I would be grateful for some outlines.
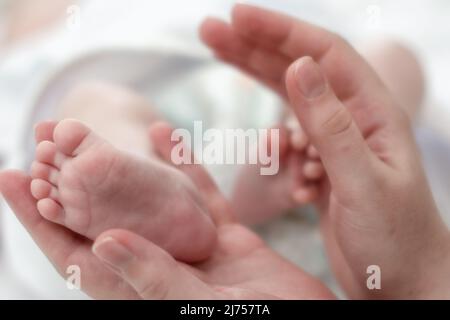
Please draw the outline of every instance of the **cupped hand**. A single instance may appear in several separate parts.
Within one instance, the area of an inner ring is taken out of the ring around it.
[[[21,222],[58,271],[63,277],[68,266],[77,264],[81,270],[81,282],[82,290],[92,297],[99,299],[303,299],[333,299],[333,295],[321,282],[307,274],[278,255],[266,246],[259,237],[244,227],[235,223],[227,203],[202,167],[186,165],[178,167],[193,180],[204,196],[206,203],[217,226],[218,244],[212,256],[201,264],[189,265],[176,261],[162,249],[137,235],[124,230],[111,230],[104,233],[93,243],[65,228],[43,219],[36,210],[36,201],[30,193],[30,177],[19,171],[8,171],[0,173],[0,190]],[[171,143],[170,138],[172,129],[165,124],[156,124],[151,131],[152,138],[157,140],[161,157],[166,161],[170,160]]]
[[[449,234],[440,217],[430,192],[407,116],[401,110],[376,74],[356,51],[342,38],[323,29],[284,15],[247,5],[237,5],[233,11],[231,24],[212,18],[206,20],[201,28],[202,39],[214,52],[216,56],[248,73],[277,92],[290,103],[302,126],[319,153],[329,178],[324,180],[318,205],[321,215],[321,225],[329,255],[336,275],[350,297],[363,298],[372,297],[387,298],[440,297],[450,285],[450,281],[441,281],[449,264]],[[367,268],[372,265],[380,266],[382,276],[382,289],[369,291],[366,285]]]
[[[201,264],[189,265],[178,262],[160,248],[139,236],[123,230],[110,230],[101,235],[94,244],[94,253],[137,291],[140,297],[147,299],[329,299],[334,297],[320,282],[279,256],[265,245],[261,239],[252,232],[234,221],[229,205],[207,173],[200,165],[178,165],[177,168],[189,176],[201,192],[208,209],[217,226],[218,244],[212,256]],[[171,163],[171,151],[175,144],[171,140],[172,128],[164,123],[158,123],[151,128],[151,137],[162,160]]]

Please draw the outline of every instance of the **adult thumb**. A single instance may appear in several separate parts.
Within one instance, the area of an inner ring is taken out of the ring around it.
[[[108,267],[114,271],[133,287],[141,298],[151,300],[172,300],[187,299],[191,300],[218,299],[220,295],[207,284],[190,272],[165,251],[156,245],[137,235],[125,230],[110,230],[105,232],[97,238],[94,244],[93,249],[94,254]]]
[[[325,167],[331,184],[336,192],[344,191],[348,194],[350,190],[355,191],[367,186],[367,180],[370,179],[374,157],[361,132],[356,124],[350,111],[336,96],[325,75],[321,70],[319,65],[310,57],[303,57],[291,65],[286,76],[286,86],[291,105],[297,117],[312,143],[318,151]]]

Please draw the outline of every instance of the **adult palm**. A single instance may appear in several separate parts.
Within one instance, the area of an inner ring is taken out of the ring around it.
[[[30,193],[30,177],[20,171],[5,171],[0,174],[0,190],[18,218],[63,278],[69,265],[78,265],[81,270],[81,280],[82,290],[92,297],[99,299],[236,299],[328,299],[333,297],[329,290],[319,281],[285,260],[267,247],[259,237],[249,230],[233,221],[227,203],[202,167],[196,165],[178,167],[190,176],[205,196],[205,200],[217,225],[218,235],[218,243],[213,255],[207,260],[195,266],[176,261],[162,249],[142,238],[125,230],[111,230],[99,236],[96,243],[113,238],[121,243],[134,253],[135,258],[124,266],[114,266],[98,258],[92,250],[93,242],[59,225],[49,222],[41,217],[36,208],[36,201]],[[164,124],[153,126],[152,133],[153,139],[158,139],[161,157],[165,160],[170,160],[170,140],[171,128]]]
[[[285,15],[246,5],[241,4],[234,7],[231,24],[212,17],[206,20],[201,29],[202,40],[214,51],[216,56],[248,73],[277,92],[290,104],[301,124],[319,153],[327,173],[322,185],[318,207],[321,214],[321,226],[332,266],[342,285],[350,297],[367,297],[371,295],[366,286],[366,268],[373,263],[382,266],[386,286],[379,297],[388,297],[390,293],[399,292],[397,284],[402,283],[403,298],[415,291],[411,286],[403,286],[413,279],[402,279],[400,271],[406,265],[411,267],[405,274],[416,273],[427,268],[431,270],[429,262],[439,255],[431,248],[440,246],[447,235],[433,202],[420,161],[408,119],[376,74],[358,53],[342,38],[323,29]],[[420,233],[428,234],[426,244],[416,236]],[[427,252],[419,259],[413,252]],[[382,239],[374,246],[374,239]]]

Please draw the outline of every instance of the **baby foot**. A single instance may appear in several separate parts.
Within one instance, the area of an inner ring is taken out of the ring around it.
[[[288,180],[292,180],[291,194],[295,203],[300,204],[310,203],[318,199],[318,182],[320,182],[325,174],[325,170],[321,161],[320,156],[315,147],[311,145],[308,137],[299,124],[296,118],[291,117],[286,121],[284,129],[285,133],[280,137],[287,140],[284,144],[284,149],[282,153],[286,159],[285,164],[285,169],[290,172]]]
[[[246,165],[239,174],[233,195],[232,202],[236,213],[243,223],[252,224],[263,222],[290,209],[316,201],[318,197],[320,184],[323,179],[325,172],[318,153],[310,143],[308,138],[299,125],[289,127],[287,123],[279,127],[279,172],[272,176],[261,176],[260,171],[261,165]],[[268,144],[272,135],[268,134]]]
[[[63,120],[57,124],[53,123],[42,123],[36,129],[36,137],[38,144],[36,151],[36,159],[32,166],[32,175],[31,192],[37,200],[38,210],[43,217],[51,221],[62,225],[93,240],[104,231],[115,228],[127,229],[138,233],[159,245],[178,259],[187,262],[199,261],[209,256],[215,243],[215,229],[202,203],[200,196],[191,182],[185,175],[173,168],[157,160],[140,158],[116,149],[80,122],[73,120]]]

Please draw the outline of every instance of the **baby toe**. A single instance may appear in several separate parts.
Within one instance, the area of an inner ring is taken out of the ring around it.
[[[43,141],[49,141],[53,142],[53,136],[54,130],[58,122],[54,121],[45,121],[37,124],[35,128],[35,139],[37,143],[39,143]]]
[[[309,141],[308,137],[307,136],[301,128],[298,128],[293,131],[292,130],[291,139],[291,144],[295,150],[299,151],[303,151],[307,148]]]
[[[319,160],[320,159],[320,155],[317,150],[313,145],[309,145],[308,150],[307,148],[307,153],[308,157],[315,160]]]
[[[302,187],[294,191],[292,195],[293,200],[299,205],[308,204],[313,202],[317,199],[319,195],[319,191],[317,186],[310,186],[306,187]]]
[[[58,199],[58,190],[51,184],[47,181],[39,179],[34,179],[31,183],[30,189],[32,194],[34,198],[38,200],[46,198],[50,198],[56,200]]]
[[[56,168],[47,164],[35,161],[32,163],[31,170],[31,177],[34,179],[40,179],[49,181],[52,185],[57,185],[58,182],[59,172]]]
[[[57,147],[60,151],[66,155],[70,156],[74,156],[82,151],[83,147],[87,144],[89,145],[89,141],[85,141],[92,131],[86,126],[77,120],[68,119],[60,122],[56,127],[54,133],[54,139]]]
[[[63,222],[63,208],[55,201],[51,199],[47,198],[40,200],[37,204],[37,208],[42,217],[50,221],[57,223],[61,223],[62,220]]]
[[[318,162],[315,162],[309,161],[304,164],[302,171],[305,178],[311,180],[317,180],[323,177],[324,173],[324,168],[322,163]]]
[[[53,166],[60,169],[63,163],[68,157],[57,150],[55,143],[48,141],[40,142],[36,148],[36,161]]]

